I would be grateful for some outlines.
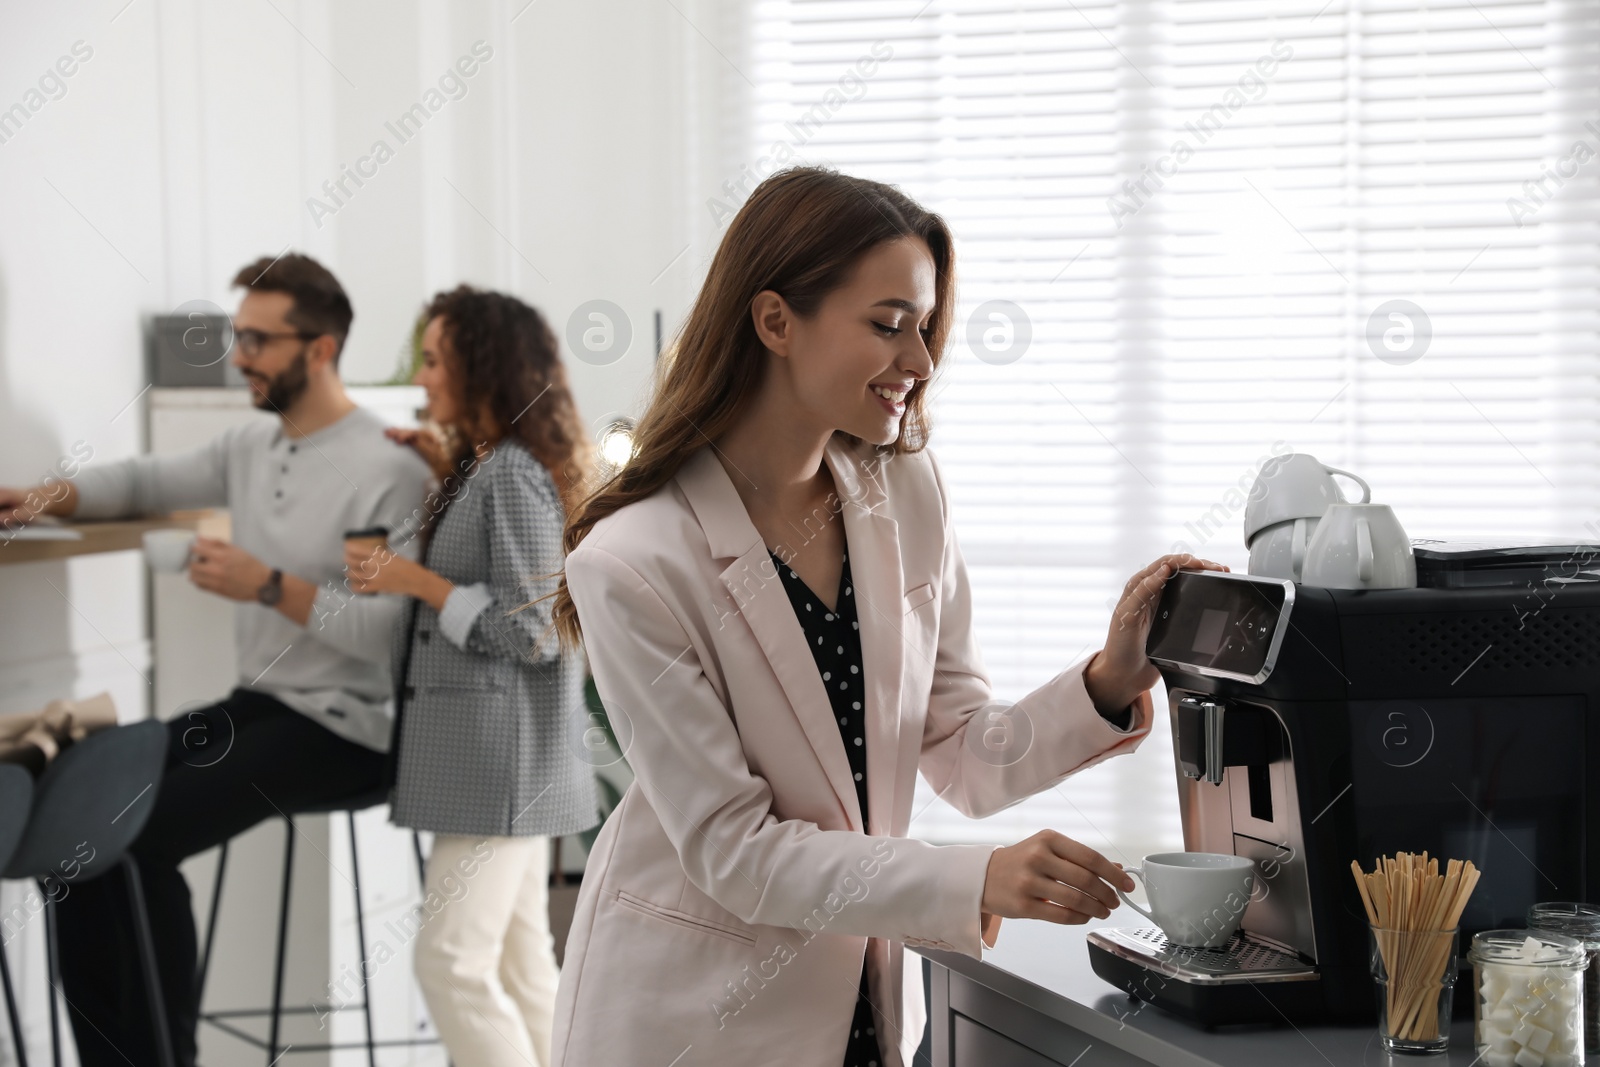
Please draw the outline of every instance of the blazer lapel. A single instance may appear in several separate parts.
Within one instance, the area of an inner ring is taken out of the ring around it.
[[[734,560],[719,575],[733,602],[732,610],[744,618],[781,686],[835,794],[850,827],[865,831],[847,758],[829,698],[801,628],[763,540],[711,445],[704,446],[685,462],[676,477],[708,539],[714,558]],[[824,452],[843,506],[843,519],[849,547],[865,671],[869,804],[874,824],[888,825],[892,812],[898,728],[901,582],[897,526],[882,510],[883,497],[877,483],[856,469],[856,460],[836,436]]]
[[[904,583],[897,521],[889,516],[880,476],[883,457],[864,458],[854,453],[837,436],[830,440],[826,455],[842,505],[862,652],[866,706],[866,758],[870,825],[863,828],[868,833],[890,834],[897,786],[903,641],[902,636]],[[835,743],[839,733],[834,725]]]

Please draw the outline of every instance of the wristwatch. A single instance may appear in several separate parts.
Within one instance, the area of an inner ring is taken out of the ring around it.
[[[283,576],[282,569],[273,569],[269,578],[258,590],[256,596],[259,603],[265,606],[274,607],[280,602],[283,592],[282,580]]]

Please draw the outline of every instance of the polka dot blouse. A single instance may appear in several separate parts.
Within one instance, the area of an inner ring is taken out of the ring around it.
[[[778,555],[769,551],[789,597],[832,704],[853,779],[864,825],[868,814],[863,662],[847,545],[833,612]],[[863,965],[852,1023],[843,1061],[844,1067],[878,1067],[881,1058],[869,996],[866,969]]]

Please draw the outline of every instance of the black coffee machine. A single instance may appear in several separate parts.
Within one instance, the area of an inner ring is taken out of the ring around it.
[[[1453,545],[1417,541],[1419,588],[1347,592],[1246,575],[1182,571],[1167,583],[1146,648],[1168,687],[1185,850],[1245,855],[1256,861],[1256,887],[1233,941],[1212,951],[1176,948],[1155,928],[1101,927],[1088,935],[1094,971],[1129,994],[1206,1024],[1367,1017],[1375,1013],[1365,916],[1349,865],[1404,851],[1472,861],[1484,874],[1461,920],[1461,958],[1477,930],[1524,926],[1527,907],[1537,901],[1592,901],[1600,897],[1600,851],[1589,840],[1600,822],[1600,546]]]

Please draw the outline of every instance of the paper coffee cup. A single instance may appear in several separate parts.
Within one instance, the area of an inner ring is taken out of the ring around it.
[[[388,532],[387,527],[377,526],[368,528],[344,531],[344,539],[347,545],[353,542],[361,549],[368,552],[374,551],[378,548],[387,546]]]
[[[388,528],[380,526],[362,529],[347,530],[344,535],[345,544],[349,546],[353,545],[368,556],[380,548],[387,548]],[[377,595],[369,592],[360,595]],[[368,577],[372,576],[363,572],[363,576]]]

